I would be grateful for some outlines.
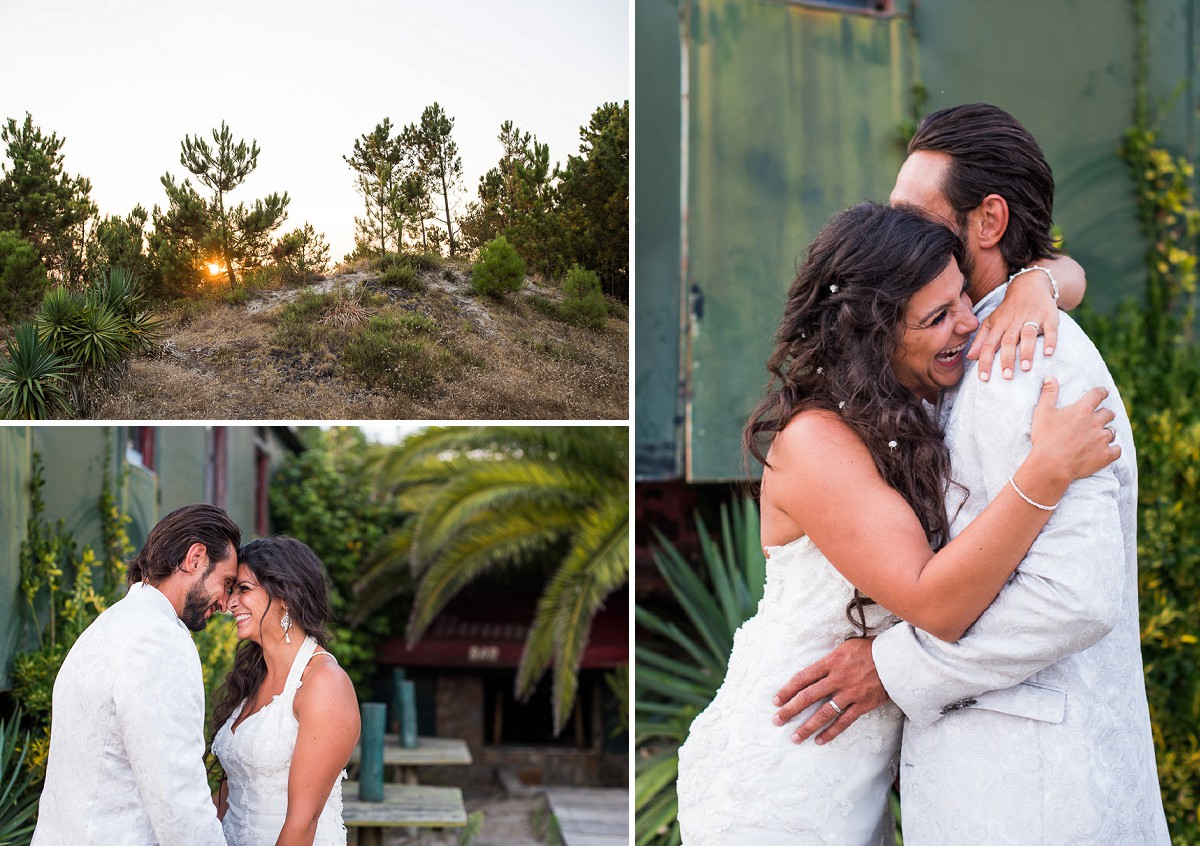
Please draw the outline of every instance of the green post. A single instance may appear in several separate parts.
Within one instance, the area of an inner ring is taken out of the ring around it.
[[[399,735],[401,728],[401,714],[400,691],[402,683],[406,680],[406,670],[401,667],[393,667],[392,672],[392,688],[391,707],[389,715],[389,731],[394,731]]]
[[[400,740],[402,748],[415,748],[417,744],[417,713],[415,697],[415,687],[412,681],[405,680],[400,683],[399,688]]]
[[[385,703],[373,702],[366,702],[361,705],[361,743],[360,782],[359,797],[362,801],[381,802],[383,798],[384,767],[383,758],[384,735],[387,708]]]

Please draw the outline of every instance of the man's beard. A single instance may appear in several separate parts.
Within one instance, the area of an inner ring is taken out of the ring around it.
[[[188,629],[194,632],[202,631],[207,625],[206,613],[212,603],[206,595],[201,584],[197,583],[191,587],[185,597],[184,607],[178,616]]]

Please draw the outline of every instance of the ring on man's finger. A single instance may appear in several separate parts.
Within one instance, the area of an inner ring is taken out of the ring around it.
[[[844,713],[843,709],[836,704],[831,698],[829,701],[830,706],[832,707],[838,716],[842,715]]]
[[[1108,426],[1103,427],[1110,431],[1109,444],[1115,443],[1117,437],[1117,433],[1114,427]]]
[[[1033,326],[1035,330],[1040,330],[1040,324],[1035,321],[1027,321],[1021,325],[1023,329],[1026,326]]]

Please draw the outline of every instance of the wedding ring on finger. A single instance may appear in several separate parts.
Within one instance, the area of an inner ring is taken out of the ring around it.
[[[840,716],[844,713],[843,709],[836,704],[831,698],[829,701],[829,705],[833,708],[837,715]]]
[[[1027,321],[1021,325],[1023,329],[1026,326],[1033,326],[1036,331],[1040,330],[1040,323],[1033,321]]]
[[[1117,433],[1114,427],[1108,426],[1103,427],[1110,431],[1109,443],[1114,444],[1117,438]]]

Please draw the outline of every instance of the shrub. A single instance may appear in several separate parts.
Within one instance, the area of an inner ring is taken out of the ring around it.
[[[374,258],[371,263],[376,270],[382,273],[393,267],[404,266],[409,266],[409,262],[406,256],[402,254],[393,252],[386,252]]]
[[[28,316],[39,304],[49,284],[46,274],[46,269],[34,245],[22,239],[19,233],[14,231],[0,231],[0,317],[9,322]]]
[[[313,351],[329,343],[330,328],[322,323],[321,317],[330,308],[335,306],[337,299],[335,295],[318,293],[306,290],[294,301],[286,305],[281,312],[278,328],[273,339],[274,343],[286,349],[301,351]]]
[[[561,307],[560,303],[539,294],[534,293],[529,295],[528,301],[535,310],[544,315],[560,320],[566,320]]]
[[[420,271],[437,271],[442,269],[445,265],[445,261],[441,254],[430,251],[424,251],[419,253],[415,253],[408,257],[411,265]]]
[[[575,265],[568,274],[564,283],[564,299],[561,307],[563,315],[569,320],[593,328],[600,328],[604,326],[607,313],[607,307],[601,289],[599,277],[596,273]]]
[[[429,333],[418,320],[415,327],[389,316],[377,316],[371,318],[366,325],[347,342],[344,354],[344,365],[347,371],[368,386],[381,386],[413,396],[425,394],[432,388],[439,374],[454,366],[454,358],[448,351],[420,335]]]
[[[419,279],[416,268],[407,264],[397,264],[389,267],[382,272],[380,280],[383,285],[389,287],[398,287],[406,290],[415,291],[424,290],[425,286]]]
[[[471,268],[471,285],[477,292],[498,298],[506,294],[520,289],[524,281],[525,264],[516,251],[502,234],[481,248],[478,258]]]

